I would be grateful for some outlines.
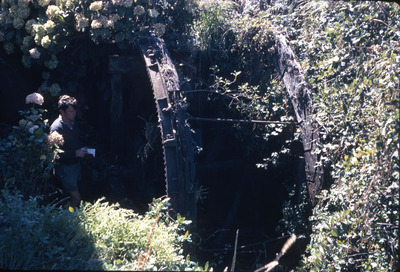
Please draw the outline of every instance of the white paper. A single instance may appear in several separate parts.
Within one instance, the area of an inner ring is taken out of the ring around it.
[[[87,154],[89,154],[93,155],[94,158],[95,156],[95,149],[92,149],[88,148],[87,150]]]

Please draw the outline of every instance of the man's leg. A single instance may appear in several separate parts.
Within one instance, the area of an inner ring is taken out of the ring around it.
[[[81,198],[80,194],[78,190],[77,190],[70,192],[71,200],[71,205],[72,207],[76,207],[79,206],[81,199]]]
[[[62,184],[64,192],[66,192],[70,195],[71,199],[71,207],[75,207],[79,206],[81,200],[81,196],[79,191],[78,188],[78,180],[80,179],[81,173],[81,168],[79,163],[76,164],[69,165],[65,165],[61,164],[56,165],[56,175],[60,180]]]

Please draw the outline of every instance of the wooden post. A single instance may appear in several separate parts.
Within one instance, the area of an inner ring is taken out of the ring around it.
[[[195,194],[196,188],[194,181],[195,170],[193,149],[190,129],[187,123],[187,118],[184,110],[180,105],[178,101],[178,95],[180,86],[178,76],[174,66],[169,56],[168,51],[163,41],[154,37],[144,37],[137,42],[146,66],[147,72],[152,85],[158,116],[163,148],[166,178],[166,190],[168,195],[171,199],[172,208],[177,212],[189,218],[194,221],[197,215],[196,200]]]
[[[272,58],[275,66],[282,78],[292,103],[301,132],[301,136],[304,150],[305,174],[305,180],[307,187],[311,204],[315,207],[316,201],[316,196],[322,188],[324,176],[323,167],[318,155],[314,152],[318,146],[320,141],[319,136],[319,126],[316,122],[312,120],[312,115],[315,111],[312,101],[312,92],[310,86],[305,84],[304,74],[300,65],[298,62],[294,53],[289,46],[285,37],[279,33],[274,33],[275,41],[275,49]]]

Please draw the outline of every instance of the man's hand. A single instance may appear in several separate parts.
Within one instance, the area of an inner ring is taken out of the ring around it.
[[[79,149],[75,151],[76,153],[76,157],[82,157],[82,158],[87,154],[87,150],[84,148],[80,149]]]

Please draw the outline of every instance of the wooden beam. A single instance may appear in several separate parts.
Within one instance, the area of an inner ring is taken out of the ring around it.
[[[318,155],[314,152],[317,148],[320,142],[319,133],[320,129],[318,123],[312,120],[312,116],[316,110],[313,105],[311,87],[305,83],[304,73],[294,53],[288,44],[286,37],[280,33],[274,32],[275,44],[275,49],[272,58],[274,64],[281,77],[291,100],[300,129],[304,152],[305,172],[305,177],[311,205],[315,207],[316,201],[316,195],[321,191],[324,180],[324,170],[322,164]]]
[[[195,222],[197,214],[196,200],[195,171],[193,146],[190,129],[187,123],[185,109],[179,104],[177,94],[180,88],[179,77],[163,40],[155,37],[147,36],[141,38],[138,43],[153,90],[158,116],[162,142],[164,157],[166,180],[166,191],[171,200],[172,209],[186,217],[190,218],[194,222],[191,226],[195,226]]]

